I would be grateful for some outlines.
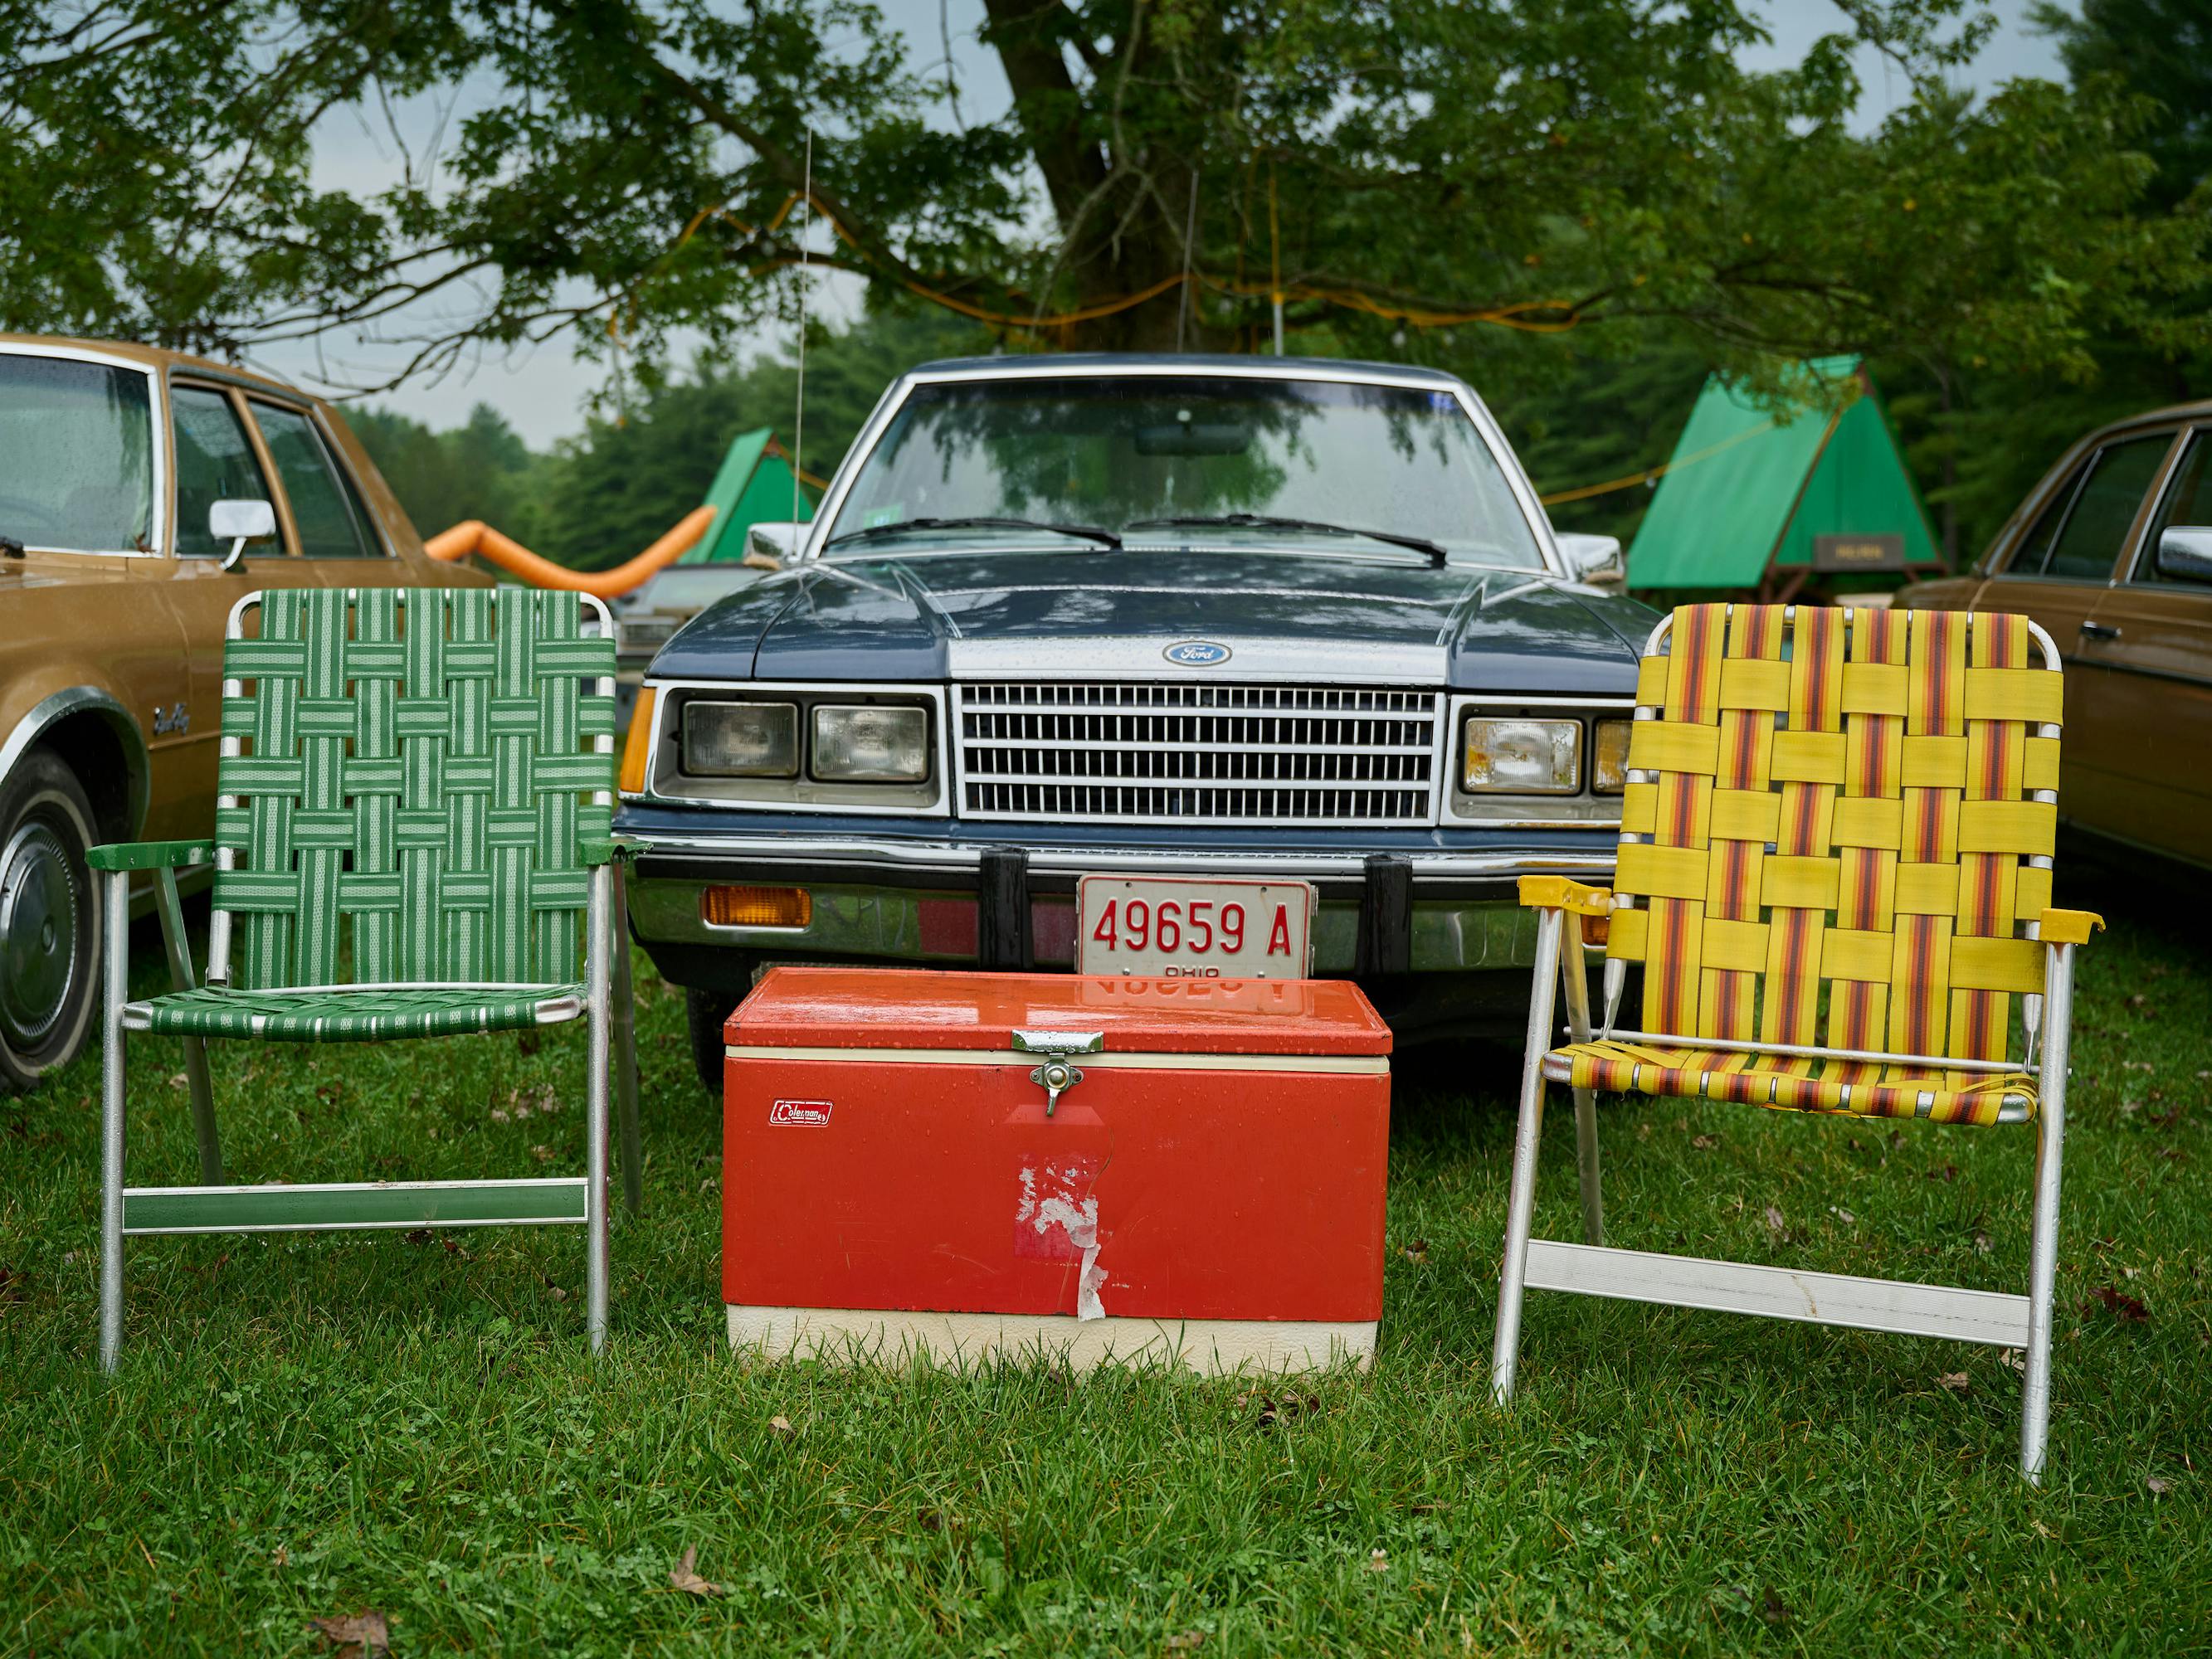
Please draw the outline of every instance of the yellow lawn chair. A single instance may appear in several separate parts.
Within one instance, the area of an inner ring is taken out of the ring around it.
[[[2100,918],[2050,908],[2062,700],[2058,653],[2045,633],[2018,615],[1701,604],[1680,609],[1654,631],[1641,665],[1616,881],[1610,891],[1553,877],[1522,879],[1522,901],[1541,910],[1493,1355],[1493,1392],[1511,1398],[1524,1286],[1990,1343],[2026,1354],[2021,1468],[2033,1483],[2045,1463],[2050,1389],[2049,1359],[2074,952]],[[2025,1297],[1667,1255],[1604,1247],[1593,1092],[1601,1089],[1742,1102],[1771,1108],[1959,1123],[2039,1125],[2029,1290]],[[1585,1243],[1530,1237],[1536,1161],[1547,1082],[1575,1091]],[[1602,922],[1607,950],[1603,1026],[1593,1035],[1580,951],[1561,951],[1567,923]],[[1640,1030],[1616,1025],[1629,963],[1644,968]],[[1553,993],[1564,977],[1570,1042],[1554,1047]],[[2021,997],[2025,1057],[2008,1057],[2013,997]]]

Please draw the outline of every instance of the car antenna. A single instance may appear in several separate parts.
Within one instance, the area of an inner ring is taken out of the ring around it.
[[[797,384],[794,417],[794,434],[791,466],[793,483],[791,550],[794,556],[798,550],[803,447],[808,238],[811,231],[812,207],[811,185],[811,152],[814,136],[810,124],[806,134],[804,185],[805,222],[799,241],[801,280],[798,297]]]

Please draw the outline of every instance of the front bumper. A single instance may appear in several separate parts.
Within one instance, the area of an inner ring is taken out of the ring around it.
[[[1614,831],[1437,832],[1376,836],[1361,845],[1340,836],[1306,836],[1261,848],[1194,832],[1179,846],[1163,848],[1110,833],[1092,838],[1024,835],[1021,844],[993,841],[965,825],[948,834],[907,836],[851,823],[702,828],[692,815],[629,808],[617,817],[617,830],[651,843],[629,878],[629,909],[633,931],[669,980],[703,988],[746,989],[747,957],[894,962],[1000,969],[1065,969],[1073,963],[1075,882],[1089,873],[1207,874],[1311,881],[1316,888],[1314,971],[1328,975],[1523,969],[1534,961],[1535,916],[1518,904],[1517,877],[1533,872],[1609,879],[1617,842]],[[702,893],[717,884],[803,887],[811,895],[811,919],[805,927],[722,927],[702,919]]]

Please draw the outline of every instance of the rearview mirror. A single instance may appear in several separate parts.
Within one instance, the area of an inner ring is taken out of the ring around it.
[[[748,530],[742,563],[747,567],[770,571],[779,570],[797,556],[808,526],[785,520],[754,522]]]
[[[214,501],[209,510],[209,533],[211,540],[232,542],[230,549],[222,558],[220,568],[226,571],[234,570],[240,562],[246,543],[273,538],[278,532],[273,506],[264,500],[228,499]]]
[[[1605,535],[1555,532],[1555,541],[1574,579],[1596,586],[1618,585],[1625,581],[1621,544],[1618,538]]]
[[[1235,423],[1176,422],[1144,426],[1135,429],[1134,449],[1139,456],[1211,456],[1243,454],[1249,446],[1249,428]]]
[[[2212,583],[2212,526],[2172,526],[2162,532],[2156,550],[2154,563],[2157,574],[2168,580]]]

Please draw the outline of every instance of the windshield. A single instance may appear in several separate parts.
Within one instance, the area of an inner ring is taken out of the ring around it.
[[[1450,392],[1359,384],[1199,374],[999,378],[915,386],[866,459],[828,533],[830,540],[862,529],[877,532],[844,551],[865,555],[980,539],[1039,541],[1039,532],[1018,527],[918,526],[902,538],[887,528],[909,520],[996,519],[1091,526],[1145,540],[1171,539],[1196,545],[1269,544],[1394,558],[1419,556],[1345,537],[1340,531],[1381,532],[1437,544],[1456,562],[1521,568],[1543,568],[1537,539],[1482,434]],[[1146,520],[1240,517],[1248,522],[1142,528]],[[1311,521],[1306,528],[1249,523],[1248,515]]]
[[[0,354],[0,532],[34,549],[93,552],[152,551],[151,415],[147,375],[131,369],[59,358]]]

